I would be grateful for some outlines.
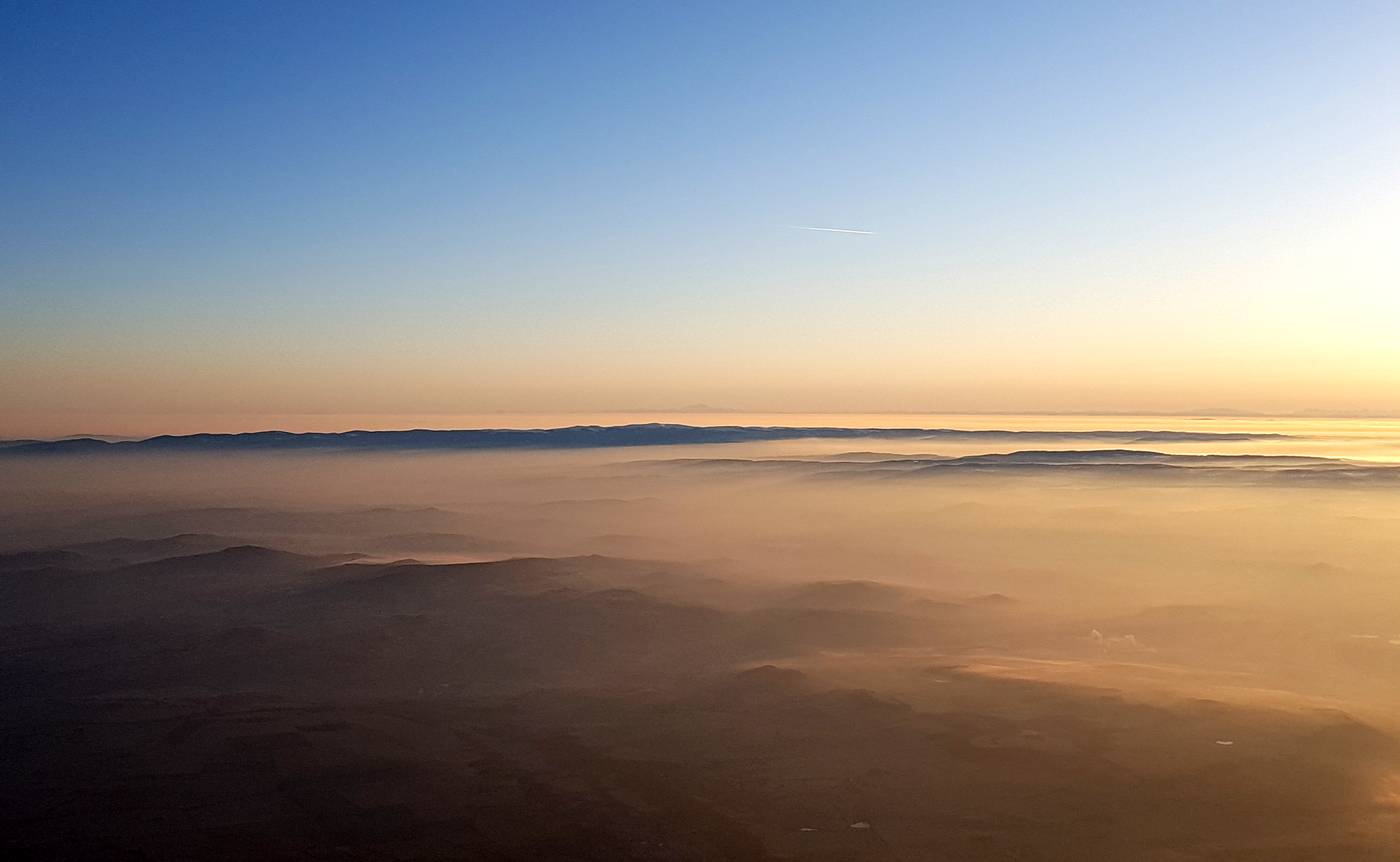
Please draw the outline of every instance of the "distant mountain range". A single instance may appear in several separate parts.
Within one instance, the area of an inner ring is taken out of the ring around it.
[[[975,440],[1041,441],[1095,440],[1128,443],[1241,441],[1285,438],[1290,435],[1271,433],[1225,433],[1148,430],[1043,431],[752,426],[698,426],[658,423],[611,426],[586,425],[547,429],[512,429],[353,431],[330,433],[269,431],[229,434],[163,435],[140,440],[106,440],[88,437],[46,441],[11,441],[0,446],[0,456],[156,452],[304,451],[421,451],[505,449],[563,449],[730,443],[783,440],[880,438],[918,440],[960,439]]]

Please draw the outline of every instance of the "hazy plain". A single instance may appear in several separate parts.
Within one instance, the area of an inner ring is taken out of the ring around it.
[[[162,858],[220,858],[258,844],[289,858],[355,858],[929,859],[1400,859],[1400,472],[1400,423],[1390,420],[1122,417],[743,417],[683,416],[693,423],[1042,430],[1033,443],[974,440],[832,440],[542,451],[1,457],[6,708],[10,847],[38,857],[127,852]],[[1125,445],[1054,432],[1177,430],[1235,436]],[[81,841],[59,841],[82,809]]]

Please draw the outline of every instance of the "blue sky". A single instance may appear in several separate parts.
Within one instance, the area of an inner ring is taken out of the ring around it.
[[[1243,351],[1321,371],[1296,398],[1313,403],[1349,368],[1366,367],[1346,396],[1373,408],[1400,372],[1373,314],[1354,319],[1396,271],[1380,240],[1396,207],[1400,135],[1400,7],[1392,3],[949,4],[847,3],[196,4],[12,2],[0,7],[0,253],[0,393],[19,411],[61,410],[76,398],[114,411],[555,409],[712,400],[764,409],[1156,408],[1271,393],[1253,407],[1290,406]],[[1178,360],[1184,376],[1147,379],[1130,405],[1145,345]],[[1226,327],[1211,312],[1241,316],[1270,302],[1289,309]],[[1340,234],[1310,256],[1316,276],[1292,256],[1332,228]],[[876,236],[812,234],[791,225],[863,228]],[[1243,368],[1210,386],[1205,365]],[[269,379],[289,371],[306,377],[305,388]],[[1359,272],[1333,279],[1338,261],[1360,262]],[[1325,307],[1299,317],[1300,301]]]

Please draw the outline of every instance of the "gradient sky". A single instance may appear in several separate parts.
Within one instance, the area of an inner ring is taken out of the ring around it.
[[[112,414],[286,414],[384,414],[629,410],[704,402],[758,411],[1309,410],[1400,412],[1400,3],[1380,3],[230,3],[14,2],[0,8],[0,435]],[[799,230],[793,226],[852,228],[873,236]]]

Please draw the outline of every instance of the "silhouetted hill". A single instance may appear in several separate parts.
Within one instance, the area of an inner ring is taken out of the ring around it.
[[[112,539],[74,544],[66,547],[70,550],[91,556],[136,563],[176,556],[195,554],[233,547],[243,543],[229,536],[199,533],[183,533],[162,538],[142,539],[121,537]]]
[[[125,577],[176,576],[194,574],[207,578],[255,574],[267,575],[306,571],[356,559],[363,555],[345,554],[322,556],[313,556],[293,553],[255,545],[241,545],[207,553],[166,558],[128,566],[116,571],[112,575]]]
[[[698,690],[690,699],[693,704],[710,708],[761,704],[809,693],[813,687],[809,676],[797,670],[766,664],[730,675]]]
[[[61,569],[80,571],[97,567],[96,561],[85,555],[71,550],[53,549],[55,550],[23,551],[0,555],[0,574],[21,573],[44,569]]]
[[[364,546],[368,551],[394,553],[415,553],[470,554],[511,551],[516,545],[507,541],[491,540],[465,534],[428,532],[387,535],[367,541]]]
[[[131,564],[218,550],[242,544],[239,540],[220,535],[187,533],[152,539],[119,538],[54,545],[50,547],[0,554],[0,572],[18,572],[50,567],[75,571],[93,571],[123,567]]]
[[[694,426],[658,423],[614,426],[576,426],[548,429],[511,429],[356,431],[328,433],[269,431],[233,434],[164,435],[136,441],[107,441],[89,438],[31,443],[0,448],[2,455],[143,452],[200,452],[302,450],[350,451],[584,448],[726,443],[823,438],[832,439],[884,438],[895,439],[1062,440],[1109,440],[1138,443],[1172,441],[1234,441],[1283,438],[1287,436],[1273,433],[1224,433],[1148,430],[1122,431],[1039,431],[820,427]]]
[[[53,567],[19,573],[0,580],[0,624],[91,624],[176,613],[189,616],[230,602],[306,584],[305,573],[360,557],[355,554],[309,556],[255,546],[239,546],[208,553],[172,557],[101,571]]]

